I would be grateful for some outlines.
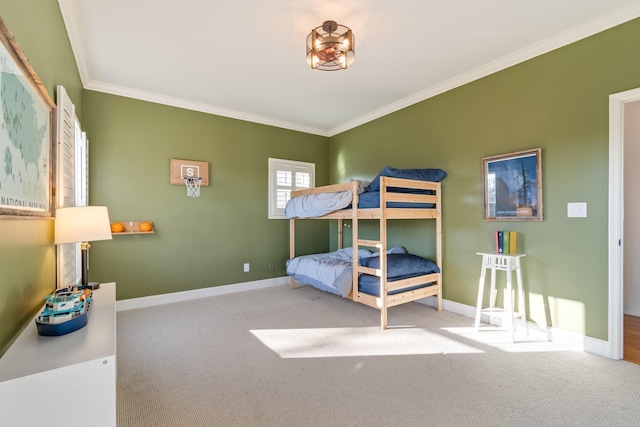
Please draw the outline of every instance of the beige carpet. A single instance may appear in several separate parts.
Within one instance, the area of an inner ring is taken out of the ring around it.
[[[293,291],[284,286],[117,313],[118,360],[118,426],[428,426],[432,425],[473,426],[555,425],[572,426],[640,426],[640,366],[623,361],[614,361],[581,352],[565,351],[531,336],[521,338],[526,341],[509,344],[506,332],[474,332],[471,319],[413,303],[389,309],[390,330],[379,331],[379,311],[305,286]]]

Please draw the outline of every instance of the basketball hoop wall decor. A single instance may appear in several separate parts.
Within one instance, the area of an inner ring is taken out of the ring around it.
[[[187,188],[187,197],[199,197],[200,193],[200,187],[205,186],[209,186],[209,179],[208,162],[176,159],[170,159],[170,183],[173,185],[185,185]]]

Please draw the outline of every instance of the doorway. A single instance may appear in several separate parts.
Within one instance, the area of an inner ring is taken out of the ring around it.
[[[624,208],[624,145],[625,123],[624,119],[625,107],[629,104],[640,100],[640,88],[611,95],[609,99],[609,223],[608,242],[609,254],[608,258],[609,272],[609,318],[608,333],[609,357],[613,359],[622,359],[624,355],[624,293],[623,230]]]
[[[635,166],[640,158],[640,101],[626,103],[624,107],[623,163],[623,215],[625,219],[623,226],[624,230],[623,251],[623,309],[624,313],[623,336],[623,359],[636,363],[640,363],[640,263],[636,262],[640,249],[640,222],[637,214],[640,210],[640,198],[637,194],[637,189],[640,185],[640,170]]]

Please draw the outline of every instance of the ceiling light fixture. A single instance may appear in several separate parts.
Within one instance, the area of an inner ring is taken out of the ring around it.
[[[355,38],[352,32],[348,27],[338,24],[334,21],[329,20],[324,22],[321,26],[314,28],[308,36],[306,42],[306,51],[307,61],[312,69],[331,71],[345,69],[352,63],[355,58]]]

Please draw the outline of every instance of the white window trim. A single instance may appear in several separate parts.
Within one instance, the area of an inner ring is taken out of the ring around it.
[[[79,121],[76,116],[75,123],[76,127],[75,148],[75,198],[76,206],[88,206],[88,146],[89,142],[86,136],[86,132],[82,131]]]
[[[295,174],[296,169],[310,173],[310,179],[309,188],[315,188],[315,164],[313,163],[273,158],[268,158],[268,219],[285,219],[284,213],[284,209],[278,209],[276,204],[277,200],[276,193],[277,189],[276,178],[277,171],[282,169],[281,166],[284,166],[293,170],[294,174],[292,178],[292,185],[291,190],[294,191],[299,188],[295,188]]]
[[[56,204],[57,208],[88,205],[88,142],[75,113],[75,107],[63,86],[57,86],[57,130],[57,160],[57,185],[58,191]],[[80,243],[75,243],[57,244],[57,288],[76,285],[81,276]]]

